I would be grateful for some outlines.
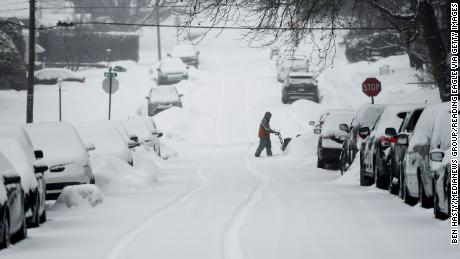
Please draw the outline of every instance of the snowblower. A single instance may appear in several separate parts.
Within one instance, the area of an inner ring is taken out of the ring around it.
[[[282,138],[281,134],[282,133],[278,132],[274,134],[277,135],[279,139],[281,146],[281,150],[284,152],[285,151],[287,146],[292,139],[293,138]]]

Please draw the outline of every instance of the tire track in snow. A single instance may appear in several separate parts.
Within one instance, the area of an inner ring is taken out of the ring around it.
[[[239,238],[240,231],[253,207],[262,199],[264,192],[269,183],[269,178],[259,172],[251,165],[247,156],[244,159],[244,167],[257,178],[258,183],[254,187],[247,198],[246,198],[234,212],[227,225],[224,230],[222,238],[222,258],[227,259],[244,259],[246,256],[240,244],[240,236]]]
[[[213,148],[208,156],[200,162],[196,169],[195,169],[198,182],[195,186],[179,195],[177,198],[168,203],[161,206],[150,213],[140,221],[140,223],[123,235],[123,237],[116,242],[112,247],[113,249],[107,253],[104,258],[109,259],[114,259],[118,258],[122,253],[136,238],[138,236],[146,230],[148,226],[154,223],[157,219],[171,210],[187,202],[192,198],[194,194],[198,192],[202,189],[208,184],[209,180],[204,174],[203,168],[206,161],[215,151],[217,147],[213,147]]]

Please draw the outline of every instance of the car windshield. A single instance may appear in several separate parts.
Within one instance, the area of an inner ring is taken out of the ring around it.
[[[321,135],[325,136],[340,135],[344,135],[347,133],[339,129],[339,125],[343,123],[348,125],[352,119],[354,115],[354,112],[334,112],[336,113],[331,113],[325,118],[324,123],[322,129]]]
[[[179,97],[176,89],[173,87],[161,86],[163,87],[158,87],[152,88],[150,96],[150,102],[156,103],[154,102],[163,103],[177,102],[179,99]]]
[[[360,127],[373,127],[375,123],[379,117],[383,112],[385,106],[381,105],[366,105],[361,108],[358,112],[357,116],[355,120],[353,120],[353,125],[351,126],[355,126],[357,125]]]

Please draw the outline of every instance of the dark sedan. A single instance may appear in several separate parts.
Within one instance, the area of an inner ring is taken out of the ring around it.
[[[6,157],[0,151],[0,249],[8,247],[10,241],[15,242],[23,239],[27,237],[27,230],[25,213],[24,208],[24,194],[21,185],[21,179],[19,175]]]

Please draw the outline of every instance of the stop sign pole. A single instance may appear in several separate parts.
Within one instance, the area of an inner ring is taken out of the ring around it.
[[[372,98],[371,99],[372,104],[374,104],[374,97],[378,95],[381,91],[381,82],[376,78],[367,78],[362,84],[362,89],[363,93]]]
[[[104,73],[104,76],[108,78],[109,80],[109,103],[108,116],[108,120],[112,119],[111,118],[111,105],[112,87],[112,79],[116,77],[117,77],[117,73],[112,72],[112,67],[109,67],[109,71]]]

